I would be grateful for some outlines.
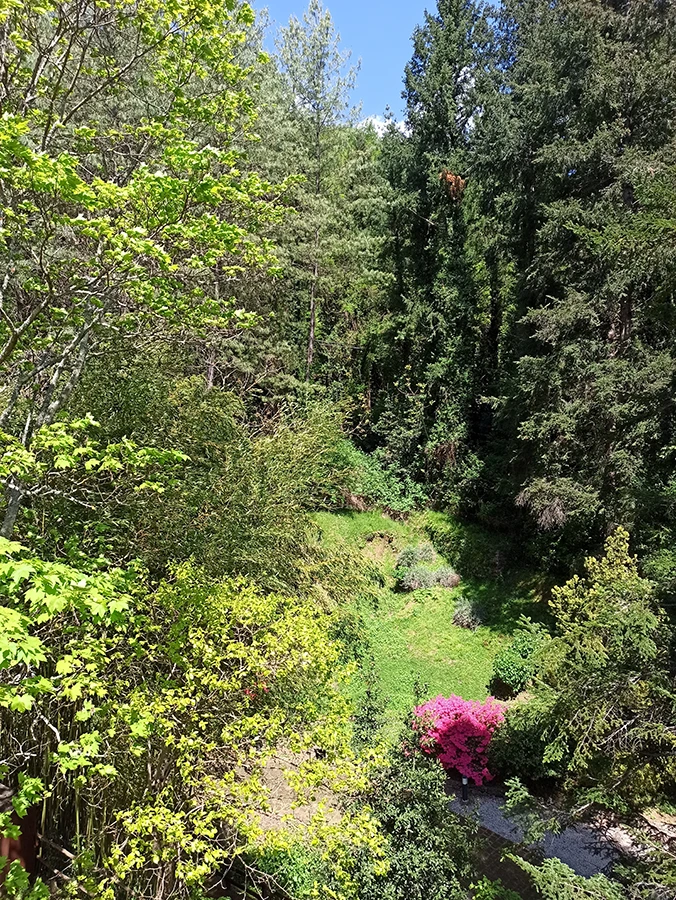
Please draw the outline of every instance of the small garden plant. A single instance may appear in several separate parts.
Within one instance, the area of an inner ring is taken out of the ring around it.
[[[425,543],[404,548],[397,558],[395,572],[398,588],[406,592],[431,588],[438,585],[447,588],[455,588],[460,582],[462,578],[449,566],[445,565],[439,566],[439,558],[431,544]]]
[[[465,596],[459,598],[454,611],[453,620],[454,625],[474,631],[483,624],[484,616],[484,610],[477,602]]]
[[[516,632],[513,641],[498,653],[494,661],[493,676],[491,680],[491,690],[499,692],[500,697],[504,694],[517,694],[525,688],[537,672],[537,653],[550,636],[543,626],[524,619],[520,628]]]

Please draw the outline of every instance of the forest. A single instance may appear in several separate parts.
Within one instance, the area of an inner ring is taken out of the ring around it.
[[[674,900],[676,896],[676,4],[671,0],[434,0],[416,28],[402,79],[405,118],[366,119],[353,101],[359,70],[321,0],[277,28],[265,10],[234,0],[0,0],[0,894],[12,900],[209,900]],[[546,848],[582,831],[598,835],[610,857],[588,867]],[[499,844],[481,810],[491,802],[520,834]]]

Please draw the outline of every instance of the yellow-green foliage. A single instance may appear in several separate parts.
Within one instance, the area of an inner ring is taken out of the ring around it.
[[[331,820],[321,808],[306,827],[266,832],[253,850],[260,863],[281,878],[284,887],[303,900],[358,900],[360,894],[356,877],[366,866],[373,879],[386,876],[389,869],[389,842],[368,807],[363,807]]]
[[[335,785],[353,788],[363,783],[364,771],[350,751],[349,707],[342,686],[350,671],[341,665],[341,648],[329,636],[329,617],[310,601],[263,591],[246,579],[215,581],[188,564],[148,597],[120,574],[87,576],[71,568],[26,557],[18,546],[4,542],[5,561],[0,572],[4,619],[15,624],[3,635],[2,656],[3,711],[2,752],[12,769],[34,778],[33,800],[43,795],[45,835],[75,849],[73,878],[93,896],[112,897],[121,885],[136,898],[155,896],[163,883],[172,882],[175,897],[205,885],[238,854],[255,852],[262,835],[258,819],[268,800],[260,766],[281,744],[298,753],[320,746],[326,758],[306,765],[296,787],[309,789],[332,772]],[[23,758],[21,747],[36,739],[42,749],[40,756]],[[370,827],[366,818],[362,827],[367,841]]]
[[[619,528],[607,539],[604,556],[598,558],[588,557],[585,562],[585,577],[574,576],[564,585],[553,589],[550,605],[561,630],[566,630],[586,620],[591,621],[610,605],[616,608],[619,614],[640,603],[648,603],[651,596],[651,584],[639,575],[636,557],[629,555],[629,534],[625,529]]]

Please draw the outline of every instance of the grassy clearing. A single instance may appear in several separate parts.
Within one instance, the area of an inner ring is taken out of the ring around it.
[[[467,579],[454,589],[440,587],[408,592],[397,591],[394,574],[397,555],[405,548],[429,542],[423,515],[410,517],[407,521],[395,521],[378,512],[317,513],[315,518],[324,540],[335,545],[345,544],[360,551],[368,561],[377,564],[386,584],[380,591],[377,605],[355,600],[355,610],[360,614],[370,642],[378,685],[387,702],[387,719],[393,727],[414,703],[414,686],[418,681],[424,698],[455,693],[469,699],[486,698],[495,654],[508,640],[521,614],[535,614],[538,605],[534,586],[523,579],[507,578],[497,580]],[[485,623],[474,632],[453,625],[453,612],[458,599],[464,595],[480,602],[485,612]],[[438,554],[432,566],[447,564]]]

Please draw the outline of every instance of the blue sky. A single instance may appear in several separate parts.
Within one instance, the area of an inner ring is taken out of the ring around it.
[[[411,55],[411,36],[415,25],[422,21],[425,8],[436,8],[435,0],[362,0],[324,0],[324,6],[330,10],[344,49],[352,49],[353,62],[361,58],[361,68],[354,97],[354,103],[362,102],[364,116],[381,116],[388,104],[397,118],[401,117],[403,102],[401,98],[403,70]],[[306,0],[249,0],[255,8],[268,8],[271,17],[277,25],[287,23],[291,14],[301,18],[307,6]]]

